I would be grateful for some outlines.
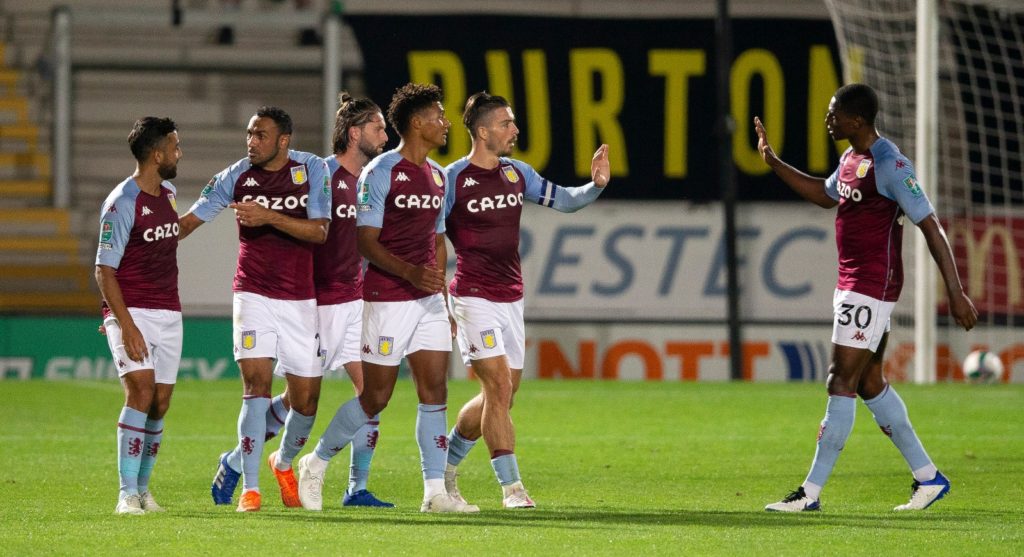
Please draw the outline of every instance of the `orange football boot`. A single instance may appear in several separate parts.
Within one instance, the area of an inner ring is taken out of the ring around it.
[[[274,451],[268,458],[268,464],[273,472],[280,489],[282,501],[285,507],[301,507],[301,503],[298,493],[298,486],[293,469],[282,471],[278,470],[275,465],[278,455],[278,451]]]
[[[243,492],[238,503],[237,512],[255,512],[260,510],[261,506],[261,495],[259,491],[253,490],[248,490]]]

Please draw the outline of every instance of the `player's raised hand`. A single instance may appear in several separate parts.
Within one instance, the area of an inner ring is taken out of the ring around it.
[[[602,144],[595,153],[592,160],[591,169],[591,176],[594,183],[597,187],[602,188],[606,186],[610,179],[610,166],[608,156],[608,144]]]
[[[978,317],[978,313],[973,303],[968,296],[961,291],[958,296],[950,296],[950,310],[954,317],[957,323],[967,331],[971,330],[976,324]]]
[[[445,272],[433,266],[428,266],[424,265],[414,267],[412,271],[406,279],[415,287],[426,292],[437,293],[441,292],[444,286],[445,280]]]
[[[237,221],[243,226],[250,227],[256,227],[268,224],[277,216],[277,213],[253,201],[248,201],[244,202],[234,202],[228,205],[234,209]]]
[[[778,158],[772,147],[768,142],[765,129],[759,117],[755,116],[753,120],[755,131],[758,137],[758,150],[761,155],[763,160],[768,164],[771,165],[773,161],[778,160]]]

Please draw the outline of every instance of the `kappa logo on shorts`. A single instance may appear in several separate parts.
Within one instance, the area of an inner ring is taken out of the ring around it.
[[[494,329],[489,329],[480,332],[483,345],[487,349],[491,349],[495,348],[496,344],[496,337]]]
[[[367,354],[372,354],[372,350],[370,348],[368,344],[364,344],[362,348],[362,353]]]
[[[859,330],[855,332],[856,333],[852,336],[852,340],[860,341],[862,342],[867,340],[867,339],[863,333]]]
[[[378,354],[385,356],[391,355],[393,349],[394,337],[390,337],[380,336],[378,343]]]
[[[247,350],[251,350],[255,345],[255,330],[248,330],[246,331],[242,331],[240,337],[240,343],[242,347]]]

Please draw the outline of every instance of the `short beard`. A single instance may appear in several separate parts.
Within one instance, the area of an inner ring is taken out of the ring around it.
[[[170,180],[175,178],[177,174],[177,168],[176,164],[167,167],[163,166],[158,166],[158,174],[162,180]]]
[[[383,146],[378,147],[364,141],[360,141],[358,148],[361,153],[369,160],[373,159],[380,154],[383,150]]]
[[[251,165],[257,167],[262,167],[261,168],[269,162],[277,157],[279,153],[280,149],[276,149],[270,154],[261,160],[256,160],[250,159]]]

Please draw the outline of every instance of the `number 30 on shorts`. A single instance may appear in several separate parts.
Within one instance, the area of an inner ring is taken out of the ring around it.
[[[841,303],[838,319],[838,323],[843,326],[848,326],[852,321],[858,329],[865,329],[870,325],[872,317],[872,312],[870,307],[866,305],[856,306],[852,304]]]

